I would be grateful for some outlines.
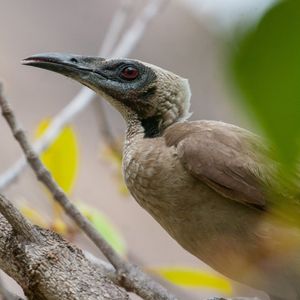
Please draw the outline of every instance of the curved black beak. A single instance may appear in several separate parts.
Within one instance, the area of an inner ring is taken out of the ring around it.
[[[83,75],[89,73],[97,73],[96,70],[100,67],[102,63],[105,59],[98,57],[82,56],[73,54],[51,53],[44,53],[31,56],[23,60],[22,63],[24,65],[32,66],[56,72],[66,76],[71,77],[77,80],[82,81],[78,79]]]
[[[72,54],[52,53],[45,53],[31,56],[23,60],[22,63],[24,65],[32,66],[56,72],[58,73],[76,80],[85,85],[95,90],[95,91],[99,91],[102,82],[106,79],[103,73],[101,73],[101,68],[103,67],[103,63],[105,59],[98,57],[84,56]]]

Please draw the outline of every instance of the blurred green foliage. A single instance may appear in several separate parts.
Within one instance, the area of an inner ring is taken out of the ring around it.
[[[299,157],[300,143],[299,144],[300,130],[300,1],[292,0],[294,1],[283,1],[272,7],[253,28],[235,43],[231,67],[236,82],[246,104],[256,118],[275,150],[278,159],[291,170],[296,166],[296,162]]]

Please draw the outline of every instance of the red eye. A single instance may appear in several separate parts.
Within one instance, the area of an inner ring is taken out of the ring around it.
[[[121,77],[124,79],[129,80],[133,80],[137,78],[139,74],[138,68],[137,70],[136,68],[132,66],[128,66],[124,68],[121,72]]]

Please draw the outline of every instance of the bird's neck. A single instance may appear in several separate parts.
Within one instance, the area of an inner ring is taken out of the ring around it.
[[[150,126],[145,124],[144,121],[139,118],[138,115],[134,114],[131,117],[126,120],[127,125],[126,136],[126,141],[131,142],[134,140],[146,138],[144,137],[147,135],[145,127]]]
[[[123,108],[123,116],[127,124],[127,132],[126,136],[128,140],[133,137],[144,138],[155,138],[161,136],[165,130],[167,128],[177,122],[183,121],[189,118],[190,114],[189,110],[190,106],[190,100],[191,94],[188,82],[187,80],[180,80],[180,86],[175,89],[161,92],[157,100],[157,104],[160,109],[156,111],[153,116],[141,118],[134,110],[127,108]]]
[[[154,116],[141,119],[136,115],[127,120],[127,124],[126,139],[129,140],[136,139],[151,138],[155,138],[161,136],[166,128],[175,123],[179,121],[178,120],[177,118],[170,120],[169,116],[167,120],[164,120],[163,116]]]

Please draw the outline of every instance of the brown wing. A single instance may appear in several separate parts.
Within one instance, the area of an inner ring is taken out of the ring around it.
[[[266,150],[261,140],[255,135],[243,129],[226,123],[211,121],[198,121],[196,122],[188,122],[176,124],[167,129],[164,135],[167,145],[177,147],[179,157],[184,166],[192,175],[200,180],[225,197],[250,205],[263,209],[266,207],[266,196],[265,189],[268,179],[266,175],[266,171],[262,169],[265,164],[261,163],[263,158],[267,160]]]

